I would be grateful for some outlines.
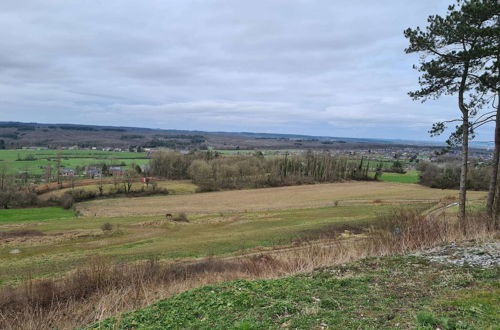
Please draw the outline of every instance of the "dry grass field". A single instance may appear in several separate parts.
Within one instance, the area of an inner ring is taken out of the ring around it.
[[[208,214],[212,213],[290,209],[331,206],[336,204],[343,205],[372,203],[429,202],[437,201],[443,198],[457,195],[457,191],[432,189],[420,185],[380,182],[346,182],[343,183],[322,184],[234,191],[214,192],[190,195],[168,196],[160,196],[144,198],[127,198],[98,200],[79,204],[76,209],[85,216],[119,216],[142,215],[163,215],[167,213],[174,213],[185,212],[191,214]],[[470,191],[469,196],[470,200],[482,199],[486,196],[484,192],[476,192]]]

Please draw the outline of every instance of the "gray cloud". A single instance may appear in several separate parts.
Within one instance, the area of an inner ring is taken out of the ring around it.
[[[389,0],[372,1],[290,0],[253,1],[239,0],[154,0],[143,2],[127,0],[87,1],[67,0],[3,0],[0,4],[0,98],[0,120],[9,120],[140,126],[185,129],[280,132],[341,136],[360,136],[428,139],[426,131],[434,121],[452,116],[456,113],[454,100],[449,98],[421,105],[410,100],[405,93],[416,87],[417,74],[410,68],[417,58],[403,53],[406,42],[401,32],[408,26],[424,25],[427,15],[445,12],[450,0],[431,0],[411,1]],[[489,139],[491,134],[486,129],[480,138]]]

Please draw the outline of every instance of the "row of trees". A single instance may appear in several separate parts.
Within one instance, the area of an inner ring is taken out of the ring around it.
[[[433,15],[428,18],[427,28],[406,29],[405,35],[410,44],[406,51],[408,53],[418,53],[422,56],[419,65],[414,67],[421,73],[419,81],[421,89],[408,93],[413,99],[424,101],[438,98],[444,95],[452,95],[456,97],[459,117],[436,123],[430,131],[431,135],[441,135],[450,123],[457,123],[448,140],[449,147],[462,145],[462,157],[460,175],[459,217],[462,221],[466,216],[466,199],[469,170],[469,140],[474,137],[474,132],[480,127],[493,121],[495,127],[495,148],[489,186],[487,213],[494,221],[496,229],[498,228],[500,211],[500,186],[498,171],[500,151],[500,1],[496,0],[458,0],[456,5],[450,5],[446,16]]]
[[[225,156],[210,152],[201,152],[184,155],[173,151],[162,151],[154,154],[151,163],[151,170],[154,175],[170,179],[192,179],[194,183],[198,185],[201,191],[211,191],[225,189],[234,189],[301,184],[320,182],[334,182],[351,179],[368,179],[369,164],[363,160],[355,161],[340,157],[336,157],[329,153],[317,153],[309,152],[303,155],[287,155],[271,157],[264,157],[260,152],[250,155],[239,155]]]

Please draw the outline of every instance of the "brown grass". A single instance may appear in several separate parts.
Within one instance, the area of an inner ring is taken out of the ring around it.
[[[450,203],[450,202],[454,202],[458,200],[458,197],[455,195],[447,195],[441,198],[441,202]]]
[[[405,184],[381,182],[347,182],[343,183],[321,184],[274,188],[254,189],[234,191],[214,192],[190,195],[178,195],[120,199],[97,200],[78,204],[76,208],[81,214],[89,216],[117,216],[140,215],[161,215],[186,212],[191,214],[236,212],[242,210],[255,211],[283,209],[334,206],[337,200],[342,200],[342,205],[365,203],[370,203],[375,199],[393,203],[408,203],[437,201],[444,196],[457,195],[457,190],[437,190],[414,184]],[[484,192],[471,191],[468,197],[472,199],[477,199],[486,196]]]
[[[8,236],[4,234],[10,232],[0,232],[0,248],[23,248],[44,245],[54,245],[61,242],[90,237],[95,238],[102,236],[104,233],[100,230],[73,230],[61,232],[55,232],[48,234],[34,230],[33,229],[34,234],[25,236]],[[41,234],[36,234],[37,232]]]
[[[36,230],[21,229],[17,230],[12,230],[8,231],[0,232],[0,239],[16,238],[23,237],[25,237],[44,236],[45,234],[40,231]]]
[[[446,242],[475,238],[485,238],[493,236],[489,219],[479,215],[472,216],[464,223],[458,223],[452,218],[430,218],[410,209],[401,209],[379,220],[379,226],[371,228],[368,237],[349,240],[334,239],[327,242],[303,242],[300,247],[283,251],[277,250],[262,254],[257,254],[225,259],[212,258],[185,264],[164,265],[155,260],[125,264],[113,264],[107,259],[96,257],[89,262],[88,266],[78,270],[61,279],[29,280],[19,287],[11,288],[3,288],[0,292],[0,329],[32,329],[71,328],[85,325],[122,312],[144,307],[156,301],[186,290],[209,284],[239,279],[275,278],[297,273],[311,271],[316,268],[347,262],[370,256],[380,256],[403,253],[440,244]],[[327,236],[336,237],[341,227],[336,230],[326,231],[322,238]],[[320,237],[312,235],[311,240]]]
[[[340,223],[338,224],[333,224],[327,225],[317,229],[312,229],[302,232],[294,241],[295,244],[303,244],[307,242],[326,240],[336,238],[340,238],[344,236],[359,235],[366,233],[367,231],[366,227],[361,225],[357,225],[345,224]]]

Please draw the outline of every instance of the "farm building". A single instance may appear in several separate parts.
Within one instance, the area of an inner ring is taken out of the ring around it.
[[[109,167],[109,174],[112,176],[117,177],[124,176],[126,173],[126,171],[124,167],[120,166],[111,166],[113,167]]]
[[[85,173],[87,177],[94,178],[100,178],[102,175],[102,169],[98,167],[92,166],[87,168]]]
[[[75,169],[71,168],[62,168],[60,171],[60,173],[61,175],[67,177],[76,175],[75,174]]]

